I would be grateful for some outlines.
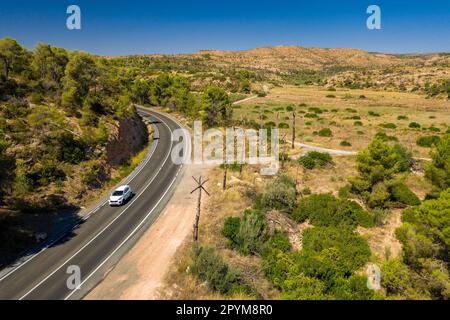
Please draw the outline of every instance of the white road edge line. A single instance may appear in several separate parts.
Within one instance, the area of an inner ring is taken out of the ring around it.
[[[55,239],[52,241],[38,252],[32,255],[17,266],[8,272],[0,278],[0,282],[2,281],[15,272],[32,260],[62,238],[67,233],[65,233]],[[152,149],[145,162],[141,163],[137,169],[136,173],[133,173],[132,176],[127,179],[125,183],[127,184],[131,182],[143,169],[151,159],[154,153],[159,142],[159,139],[153,142],[155,143],[155,147]],[[85,216],[81,218],[84,221],[88,220],[88,219],[109,201],[105,201],[93,209]],[[76,224],[70,227],[71,230],[80,224]],[[156,129],[157,132],[159,137],[159,131]],[[154,116],[148,114],[145,116]]]
[[[116,217],[98,233],[90,240],[77,251],[63,263],[51,273],[47,276],[31,289],[21,297],[20,296],[19,300],[23,300],[23,299],[37,288],[59,270],[72,259],[82,251],[108,228],[119,218],[120,218],[125,211],[130,208],[133,203],[140,197],[151,184],[158,175],[164,166],[172,151],[173,142],[171,142],[171,147],[163,163],[149,183],[143,189],[140,194],[133,198],[133,199],[129,205]],[[169,126],[165,122],[161,121],[164,125],[168,127],[169,131],[172,133]],[[160,118],[156,117],[160,120]]]

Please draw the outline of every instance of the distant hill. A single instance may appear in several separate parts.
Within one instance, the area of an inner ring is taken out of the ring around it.
[[[254,73],[254,80],[287,82],[293,84],[314,84],[353,88],[368,88],[399,91],[412,91],[423,92],[429,96],[440,96],[447,98],[450,94],[450,53],[408,54],[389,54],[363,51],[359,49],[335,48],[331,49],[317,48],[307,48],[296,46],[275,46],[239,51],[204,50],[191,54],[167,55],[146,55],[121,58],[133,60],[141,66],[148,66],[153,70],[171,71],[195,74],[198,82],[206,83],[210,81],[223,82],[230,82],[238,70],[246,70]],[[221,77],[227,77],[227,80],[220,80]]]

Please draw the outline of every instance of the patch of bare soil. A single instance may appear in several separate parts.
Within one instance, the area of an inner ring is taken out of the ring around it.
[[[369,245],[372,251],[375,255],[383,260],[389,257],[398,257],[401,252],[401,244],[395,235],[395,231],[401,224],[401,215],[402,209],[393,209],[387,216],[384,220],[382,226],[369,228],[369,229],[358,227],[357,231],[363,236],[367,237]]]

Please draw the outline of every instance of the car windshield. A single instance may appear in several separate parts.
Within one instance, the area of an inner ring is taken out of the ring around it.
[[[122,191],[117,190],[113,192],[112,195],[113,196],[119,196],[123,195],[123,191]]]

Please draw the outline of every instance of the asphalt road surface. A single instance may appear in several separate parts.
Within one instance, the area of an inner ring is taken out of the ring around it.
[[[176,122],[164,115],[152,111],[139,108],[139,113],[145,118],[149,118],[156,126],[159,136],[155,141],[156,147],[151,151],[152,155],[128,184],[133,188],[134,195],[126,204],[120,207],[110,207],[106,204],[102,206],[85,221],[72,230],[69,234],[0,277],[0,299],[50,299],[54,300],[71,299],[79,299],[92,288],[125,252],[142,232],[155,221],[165,203],[169,200],[182,166],[174,164],[170,154],[174,144],[171,140],[171,132],[180,127]],[[80,271],[80,287],[73,289],[79,271]]]

